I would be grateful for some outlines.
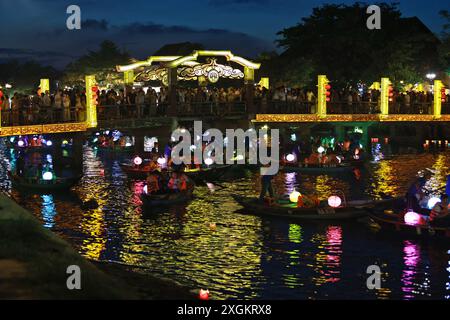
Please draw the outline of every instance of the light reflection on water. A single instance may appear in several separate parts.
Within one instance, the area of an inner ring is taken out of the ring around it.
[[[11,191],[15,198],[39,217],[45,226],[50,228],[72,243],[82,254],[91,259],[114,261],[143,267],[144,272],[165,276],[195,288],[208,288],[214,298],[300,299],[397,299],[442,298],[450,296],[449,280],[450,272],[448,245],[436,245],[376,235],[359,223],[294,223],[285,221],[261,219],[255,216],[233,213],[239,206],[231,199],[234,194],[258,194],[259,177],[220,184],[226,188],[215,186],[215,192],[211,192],[208,187],[199,186],[195,191],[196,199],[188,205],[142,213],[139,195],[143,187],[143,181],[129,181],[119,165],[124,156],[103,155],[90,148],[84,148],[84,176],[79,186],[73,189],[73,195],[35,196]],[[443,185],[450,161],[450,155],[402,156],[371,165],[358,180],[351,173],[341,176],[310,176],[299,174],[280,174],[275,180],[275,191],[288,194],[296,188],[306,195],[316,189],[322,201],[340,189],[348,198],[380,197],[384,194],[401,195],[406,191],[406,185],[417,171],[429,167],[437,170],[432,184]],[[365,269],[375,263],[383,267],[383,289],[371,293],[365,286],[366,280]],[[84,201],[95,199],[100,206],[96,209],[83,211],[75,201],[76,196]],[[0,151],[9,160],[1,163],[0,174],[5,177],[6,168],[15,162],[3,145]],[[10,190],[10,182],[6,178],[0,183],[4,189]],[[217,225],[216,231],[209,227],[213,222]]]

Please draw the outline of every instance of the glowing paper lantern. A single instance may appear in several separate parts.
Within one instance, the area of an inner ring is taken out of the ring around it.
[[[416,213],[411,211],[412,212],[407,212],[404,217],[404,219],[405,223],[411,225],[415,225],[420,224],[422,218],[420,214]]]
[[[148,194],[148,187],[146,184],[143,188],[143,190],[144,194]]]
[[[44,173],[43,174],[43,180],[47,181],[51,181],[53,178],[53,173],[48,171]]]
[[[291,193],[289,198],[292,203],[298,203],[298,199],[301,197],[301,193],[297,191],[295,191]]]
[[[325,148],[321,146],[322,147],[319,147],[317,151],[320,153],[324,153],[325,152]]]
[[[13,143],[15,139],[14,137],[11,137],[10,140],[11,143]]]
[[[131,143],[127,142],[125,146],[127,147],[131,147],[133,145]]]
[[[52,141],[48,140],[46,143],[46,144],[48,147],[52,146]]]
[[[63,140],[62,143],[64,145],[68,145],[69,142],[67,140]]]
[[[428,207],[430,210],[433,209],[436,204],[441,202],[441,199],[437,197],[433,197],[428,200]]]
[[[165,158],[161,157],[162,158],[158,158],[157,163],[162,166],[163,165],[165,165],[167,161],[166,160]]]
[[[206,290],[200,289],[199,295],[199,299],[202,300],[209,300],[209,290]]]
[[[24,145],[24,141],[23,140],[19,140],[18,142],[18,146],[21,147],[25,146]]]
[[[286,160],[289,162],[294,162],[295,160],[295,155],[291,154],[289,154],[286,156]]]
[[[329,206],[333,208],[337,208],[341,206],[342,202],[342,199],[340,197],[336,196],[331,196],[330,198],[329,196],[328,202]]]
[[[141,165],[143,161],[141,157],[137,156],[138,157],[135,157],[133,161],[136,166],[137,164],[137,166]]]
[[[204,161],[207,166],[209,166],[213,164],[214,164],[214,160],[210,158],[206,158],[208,159],[204,159],[206,160]]]

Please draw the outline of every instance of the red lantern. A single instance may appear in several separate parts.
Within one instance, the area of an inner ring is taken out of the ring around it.
[[[206,290],[200,289],[199,295],[199,299],[202,300],[209,300],[209,290]]]

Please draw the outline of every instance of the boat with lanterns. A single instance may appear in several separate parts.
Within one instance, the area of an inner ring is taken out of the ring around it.
[[[186,203],[193,199],[193,187],[185,192],[172,193],[156,194],[149,194],[143,193],[141,196],[141,200],[143,204],[144,209],[151,209],[156,206],[165,207]]]
[[[305,220],[338,220],[357,219],[367,215],[366,207],[372,206],[376,203],[372,200],[368,200],[346,201],[337,196],[331,196],[326,202],[311,198],[308,204],[302,200],[300,205],[299,197],[303,197],[297,192],[293,192],[288,199],[283,198],[279,199],[272,203],[263,202],[258,199],[250,197],[245,197],[234,195],[234,199],[244,208],[243,213],[278,218]]]
[[[372,207],[365,208],[368,212],[369,217],[372,219],[371,226],[382,230],[391,231],[401,235],[412,236],[422,238],[441,238],[450,239],[450,224],[448,220],[445,222],[437,220],[434,222],[429,222],[429,217],[431,210],[426,208],[421,209],[419,214],[406,208],[406,202],[404,198],[397,198],[388,202],[380,203]]]
[[[45,172],[41,178],[29,177],[23,177],[11,172],[8,172],[13,187],[17,189],[34,192],[40,193],[45,192],[55,192],[68,190],[78,183],[82,176],[55,177],[52,172]]]

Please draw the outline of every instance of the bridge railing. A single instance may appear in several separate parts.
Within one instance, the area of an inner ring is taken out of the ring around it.
[[[49,124],[64,123],[82,122],[86,121],[86,113],[85,109],[73,107],[67,108],[44,107],[44,106],[31,105],[14,110],[12,109],[1,110],[1,127],[25,126]]]
[[[258,101],[256,104],[257,113],[264,114],[314,114],[316,111],[316,102],[305,102],[295,101],[291,102],[281,101]],[[356,102],[340,101],[333,101],[328,103],[327,104],[327,114],[381,114],[379,102],[361,101]],[[406,103],[395,102],[390,104],[389,109],[389,114],[419,114],[428,115],[433,114],[433,102],[419,102],[406,104]],[[442,105],[442,114],[450,114],[450,105],[447,103]]]

